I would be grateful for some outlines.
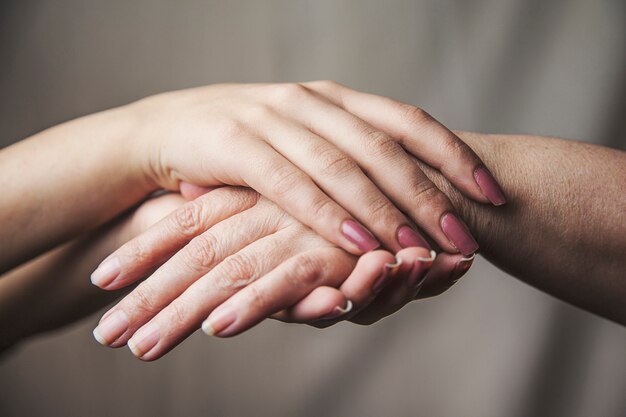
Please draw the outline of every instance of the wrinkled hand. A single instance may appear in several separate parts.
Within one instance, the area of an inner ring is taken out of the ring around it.
[[[158,359],[200,327],[209,334],[224,337],[236,335],[270,316],[286,321],[309,323],[322,328],[344,318],[364,324],[373,322],[395,311],[419,295],[431,295],[445,290],[469,268],[471,260],[463,260],[462,255],[440,254],[434,261],[427,249],[414,247],[401,250],[396,256],[382,250],[370,252],[359,258],[333,245],[300,223],[274,204],[250,189],[224,187],[186,203],[180,196],[170,195],[148,202],[143,206],[177,203],[180,207],[144,233],[124,245],[107,259],[115,259],[119,271],[114,280],[101,287],[110,290],[125,287],[147,276],[132,292],[104,315],[94,333],[97,340],[111,348],[128,344],[134,354],[144,360]]]

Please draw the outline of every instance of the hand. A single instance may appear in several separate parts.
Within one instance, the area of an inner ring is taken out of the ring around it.
[[[145,146],[139,148],[149,157],[148,172],[161,187],[178,191],[180,180],[200,186],[236,185],[249,186],[276,203],[301,222],[311,227],[327,240],[353,254],[361,254],[382,245],[394,252],[409,246],[429,247],[415,226],[423,229],[445,252],[471,254],[478,246],[448,200],[414,163],[412,155],[438,169],[467,196],[480,202],[504,203],[504,197],[497,184],[476,154],[454,134],[422,110],[390,99],[358,92],[331,82],[315,82],[302,84],[217,85],[165,94],[142,100],[131,106],[140,128],[136,135]]]
[[[425,248],[407,248],[397,254],[402,263],[398,266],[393,255],[385,251],[370,252],[359,259],[327,242],[267,200],[250,190],[226,187],[211,192],[181,207],[143,234],[124,245],[112,255],[122,261],[122,274],[105,288],[116,289],[129,285],[161,265],[152,275],[138,286],[123,300],[104,315],[93,335],[102,343],[116,348],[128,343],[135,355],[145,360],[153,360],[164,354],[202,325],[205,332],[219,336],[230,336],[240,333],[272,314],[287,321],[311,322],[326,317],[319,325],[329,325],[352,304],[354,313],[363,310],[378,292],[385,295],[382,302],[353,317],[354,321],[369,322],[411,300],[428,280],[440,281],[431,275],[424,279],[433,261]],[[441,277],[449,276],[445,262],[435,262],[435,269]],[[383,290],[388,284],[399,287],[401,298]],[[172,256],[181,244],[185,247]]]

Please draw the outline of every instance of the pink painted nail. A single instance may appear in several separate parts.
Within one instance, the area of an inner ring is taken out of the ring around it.
[[[222,305],[212,312],[206,320],[202,324],[202,329],[208,336],[218,336],[232,324],[236,321],[236,313],[230,306]]]
[[[396,272],[399,267],[400,267],[402,263],[401,259],[397,258],[395,263],[387,263],[383,266],[381,274],[377,279],[372,288],[373,292],[376,293],[380,292],[385,285],[386,285],[388,280],[392,273]]]
[[[472,257],[467,257],[461,258],[455,266],[454,270],[451,274],[450,279],[452,284],[456,283],[470,268],[472,266],[475,255],[470,256]]]
[[[127,343],[128,346],[131,351],[136,357],[141,358],[156,346],[160,339],[160,333],[158,325],[154,323],[149,323],[138,330]]]
[[[407,283],[410,288],[416,289],[421,287],[426,277],[426,273],[432,265],[436,257],[436,252],[431,249],[429,258],[425,258],[419,257],[415,260],[410,271]]]
[[[470,255],[477,251],[478,247],[478,244],[472,236],[466,225],[452,213],[445,213],[441,219],[441,226],[444,233],[447,237],[452,245],[460,251],[464,255]]]
[[[108,346],[121,336],[128,329],[129,323],[128,319],[125,313],[120,310],[116,310],[100,322],[93,332],[94,338],[102,345]]]
[[[505,204],[507,200],[501,188],[490,172],[483,165],[474,171],[474,177],[476,182],[483,193],[493,205],[498,206]]]
[[[427,241],[409,226],[403,226],[398,229],[397,235],[397,239],[400,246],[404,248],[413,247],[423,247],[429,249],[431,249],[430,245],[426,242]]]
[[[92,284],[102,288],[107,286],[120,274],[121,270],[120,261],[116,258],[110,258],[103,261],[91,275],[91,280]]]
[[[375,249],[381,245],[368,230],[353,220],[349,219],[343,222],[341,227],[343,235],[358,247],[362,252],[367,252]]]

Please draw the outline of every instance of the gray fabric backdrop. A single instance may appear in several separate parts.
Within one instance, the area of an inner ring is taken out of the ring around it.
[[[0,144],[6,145],[56,123],[165,90],[221,82],[334,79],[356,88],[419,104],[453,128],[490,132],[556,135],[622,147],[626,146],[626,4],[620,0],[545,1],[541,0],[323,1],[6,1],[0,5]],[[198,333],[162,360],[148,364],[135,360],[126,349],[114,351],[100,347],[90,337],[96,316],[61,331],[30,341],[0,361],[0,416],[214,415],[383,416],[626,416],[626,331],[621,327],[570,307],[525,285],[479,260],[468,276],[444,296],[412,305],[371,328],[345,324],[323,331],[268,321],[235,340],[213,340]]]

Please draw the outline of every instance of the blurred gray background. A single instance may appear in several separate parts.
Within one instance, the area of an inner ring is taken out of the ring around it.
[[[626,3],[622,0],[589,1],[501,0],[355,1],[2,1],[0,8],[0,145],[6,145],[57,123],[162,91],[219,82],[337,80],[351,87],[399,99],[423,107],[452,128],[499,133],[528,133],[568,137],[624,148],[626,142]],[[157,363],[140,363],[126,350],[103,349],[91,337],[96,315],[58,332],[34,339],[0,359],[0,416],[184,416],[197,415],[236,416],[539,416],[626,416],[626,329],[550,298],[479,260],[469,274],[442,297],[410,305],[394,316],[367,328],[344,323],[326,330],[267,322],[232,340],[215,340],[198,333]]]

